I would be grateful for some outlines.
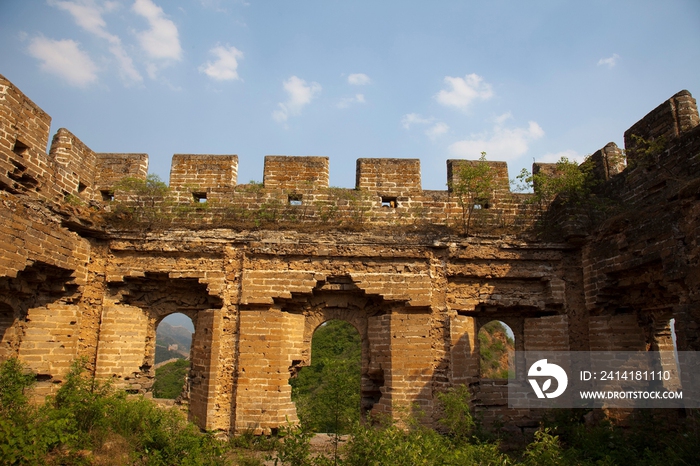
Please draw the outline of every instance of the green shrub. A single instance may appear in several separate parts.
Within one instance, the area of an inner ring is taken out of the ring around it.
[[[13,418],[19,415],[26,409],[28,401],[25,392],[30,389],[34,382],[34,378],[33,374],[28,373],[18,359],[14,358],[10,358],[0,365],[0,415],[3,418]]]
[[[558,437],[550,433],[550,429],[539,429],[535,434],[535,440],[528,445],[523,455],[524,464],[528,466],[558,466],[564,464],[563,451],[561,444]]]
[[[313,433],[298,426],[288,424],[286,427],[282,428],[280,434],[282,439],[277,448],[274,456],[270,455],[269,459],[274,459],[275,465],[302,466],[308,466],[312,465],[310,445],[310,441]]]
[[[73,465],[91,464],[90,456],[85,451],[101,452],[105,438],[121,438],[129,449],[127,453],[135,463],[145,465],[225,465],[226,445],[209,435],[202,434],[197,427],[188,422],[179,410],[161,408],[144,398],[127,398],[126,393],[113,391],[109,384],[99,383],[84,373],[83,360],[75,361],[58,392],[41,406],[35,407],[27,403],[25,392],[30,386],[34,376],[25,374],[23,367],[17,360],[10,359],[0,366],[0,414],[0,465],[41,465],[50,464]]]
[[[448,434],[458,442],[463,442],[470,438],[475,427],[475,423],[472,416],[469,403],[471,397],[468,389],[464,384],[450,389],[445,393],[439,393],[437,397],[443,408],[443,417],[437,422],[446,428]]]

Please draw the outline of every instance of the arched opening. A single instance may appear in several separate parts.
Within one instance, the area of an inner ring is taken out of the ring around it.
[[[502,321],[492,320],[481,327],[478,333],[478,338],[480,361],[480,377],[487,379],[507,379],[513,377],[515,369],[509,366],[509,353],[512,353],[515,349],[514,333],[510,327]]]
[[[303,427],[315,432],[343,434],[349,432],[352,427],[360,418],[361,363],[362,353],[361,335],[351,323],[340,320],[329,320],[320,325],[314,332],[311,345],[311,365],[303,368],[289,381],[292,388],[292,399],[296,405],[298,415]]]
[[[192,320],[187,316],[181,313],[173,313],[162,319],[156,330],[155,368],[156,372],[153,388],[154,398],[175,399],[181,396],[183,389],[186,385],[186,378],[190,368],[190,353],[194,328]]]

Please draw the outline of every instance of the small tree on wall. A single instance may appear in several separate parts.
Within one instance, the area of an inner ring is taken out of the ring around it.
[[[172,204],[170,197],[170,189],[156,174],[148,174],[145,180],[131,177],[124,178],[114,185],[114,191],[122,194],[123,200],[117,202],[113,211],[112,220],[120,221],[127,224],[136,223],[148,229],[165,225],[170,219]]]
[[[570,216],[584,217],[589,221],[593,221],[600,216],[614,207],[614,201],[604,195],[596,195],[595,190],[600,180],[596,179],[593,172],[593,164],[585,162],[581,164],[562,156],[554,165],[553,169],[543,170],[537,173],[530,173],[527,169],[523,169],[514,182],[514,189],[521,191],[532,191],[534,194],[528,202],[536,205],[539,212],[541,226],[548,230],[555,225],[547,215],[550,208],[555,202],[560,206],[567,208]]]
[[[458,170],[456,180],[454,179],[449,185],[450,190],[457,198],[458,203],[462,211],[462,216],[461,223],[465,234],[469,235],[472,219],[475,213],[487,207],[493,192],[496,174],[486,159],[486,152],[481,152],[481,157],[475,162],[464,163]]]

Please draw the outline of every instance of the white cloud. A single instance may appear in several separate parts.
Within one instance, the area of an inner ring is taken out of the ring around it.
[[[353,97],[350,97],[342,98],[337,105],[337,107],[343,109],[343,108],[347,108],[352,105],[356,103],[365,103],[365,99],[363,94],[357,94]]]
[[[408,131],[413,125],[433,125],[423,132],[432,140],[448,132],[450,127],[446,123],[440,122],[435,122],[435,118],[433,117],[426,118],[416,113],[409,113],[411,114],[406,114],[402,117],[401,122],[402,126]]]
[[[483,78],[475,74],[469,74],[464,78],[445,76],[444,81],[450,86],[451,90],[441,90],[435,97],[437,101],[443,105],[450,107],[455,107],[464,111],[474,100],[489,100],[493,95],[491,85],[483,81]]]
[[[496,125],[500,126],[506,121],[513,118],[511,112],[507,112],[503,114],[498,116],[494,119]]]
[[[58,76],[64,79],[70,84],[79,87],[83,87],[97,81],[97,67],[86,53],[80,49],[77,42],[70,40],[54,40],[41,37],[36,37],[30,42],[28,50],[31,55],[41,61],[41,69],[47,72]]]
[[[429,138],[433,140],[449,131],[449,126],[445,123],[441,122],[437,122],[437,123],[424,132]]]
[[[209,51],[216,57],[216,61],[207,63],[199,67],[199,71],[204,73],[213,79],[221,81],[230,80],[240,80],[237,70],[238,66],[238,60],[243,58],[245,54],[233,46],[216,46]]]
[[[149,22],[150,29],[137,33],[138,38],[142,48],[148,55],[152,59],[168,61],[180,61],[182,53],[179,39],[177,26],[171,20],[167,19],[162,9],[150,0],[136,0],[131,9],[137,14],[145,18]]]
[[[406,129],[409,129],[411,125],[418,124],[429,124],[433,122],[435,118],[424,118],[418,114],[414,113],[410,113],[403,116],[401,122],[402,126]]]
[[[119,65],[119,70],[121,78],[127,83],[131,82],[135,83],[144,81],[141,75],[136,69],[131,58],[120,45],[113,45],[109,47],[110,52],[113,54]]]
[[[530,121],[527,128],[515,128],[511,129],[498,126],[495,127],[491,135],[478,135],[464,140],[458,141],[450,145],[448,149],[451,155],[463,158],[478,158],[482,151],[486,152],[491,160],[497,160],[508,161],[513,160],[525,154],[528,150],[529,143],[544,136],[544,132],[540,126],[534,121]]]
[[[306,81],[295,76],[291,76],[289,79],[283,82],[283,86],[288,96],[287,101],[278,103],[279,109],[275,110],[272,115],[275,120],[279,122],[285,122],[291,116],[296,116],[300,114],[303,107],[307,105],[321,92],[322,88],[319,83],[313,82],[307,85]]]
[[[102,13],[111,11],[117,8],[118,4],[111,2],[105,2],[101,7],[92,0],[61,1],[53,0],[49,0],[49,4],[70,13],[78,26],[84,29],[90,33],[109,42],[109,50],[117,61],[122,79],[128,83],[141,82],[142,78],[140,74],[134,66],[132,59],[128,55],[122,46],[121,39],[117,36],[109,33],[106,28],[106,23],[102,16]]]
[[[366,74],[362,73],[357,73],[353,74],[348,75],[348,83],[352,85],[366,85],[371,83],[371,79]]]
[[[567,158],[570,161],[574,161],[580,164],[583,160],[585,158],[573,150],[566,150],[561,152],[553,153],[548,153],[542,156],[536,157],[536,162],[545,163],[556,163],[563,157]]]
[[[84,29],[100,37],[110,40],[110,42],[120,40],[116,37],[106,32],[106,23],[102,17],[101,8],[92,0],[64,1],[49,0],[49,5],[68,11],[73,17],[77,24]]]
[[[611,57],[606,58],[602,58],[597,62],[597,66],[606,65],[610,68],[612,68],[616,65],[618,60],[620,57],[618,54],[614,53]]]

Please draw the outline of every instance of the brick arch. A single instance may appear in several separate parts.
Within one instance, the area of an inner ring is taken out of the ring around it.
[[[306,364],[310,363],[310,352],[313,335],[318,328],[324,323],[333,320],[340,320],[350,323],[359,333],[362,341],[363,349],[363,353],[368,349],[367,326],[367,318],[366,314],[357,312],[353,310],[337,308],[323,308],[323,309],[312,311],[305,315],[305,320],[304,339],[303,343],[304,347],[302,354],[307,355]]]
[[[331,307],[323,307],[306,311],[304,315],[304,330],[301,354],[302,359],[293,361],[290,370],[293,376],[303,367],[311,365],[311,346],[314,333],[323,323],[333,320],[339,320],[350,323],[356,330],[360,336],[362,354],[361,359],[361,404],[363,417],[378,402],[381,396],[381,390],[384,385],[383,373],[379,371],[371,371],[372,360],[376,358],[377,348],[373,348],[368,333],[369,324],[368,320],[370,316],[368,312],[354,306],[345,308]]]
[[[190,376],[188,386],[190,416],[201,424],[206,421],[205,416],[212,402],[208,397],[211,381],[208,375],[209,366],[214,345],[212,341],[214,333],[211,328],[211,314],[223,308],[223,300],[217,295],[210,294],[208,286],[195,278],[171,278],[168,273],[156,272],[147,272],[141,277],[125,277],[123,282],[111,282],[109,291],[111,304],[106,306],[100,333],[96,374],[101,377],[120,375],[119,386],[132,393],[147,393],[151,391],[155,376],[155,347],[157,326],[166,316],[175,313],[183,313],[192,319],[195,329],[192,341]]]
[[[361,406],[363,415],[370,411],[379,401],[384,390],[390,390],[385,387],[384,369],[379,361],[385,359],[386,355],[381,343],[372,339],[370,335],[371,319],[391,313],[393,309],[405,307],[405,302],[388,300],[379,295],[368,293],[359,287],[354,279],[348,275],[329,276],[319,281],[310,293],[292,293],[292,298],[275,298],[275,302],[283,312],[303,315],[304,319],[303,337],[300,343],[300,359],[290,360],[290,373],[294,376],[302,367],[310,365],[312,337],[316,329],[323,323],[330,320],[343,320],[354,326],[360,335],[362,347],[361,372]]]

